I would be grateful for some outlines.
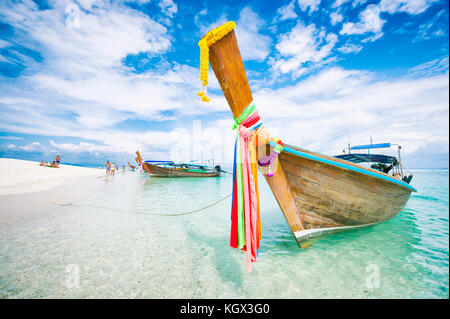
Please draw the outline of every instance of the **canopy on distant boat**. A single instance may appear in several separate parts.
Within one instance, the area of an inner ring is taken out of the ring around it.
[[[350,150],[359,150],[366,149],[383,148],[389,148],[391,147],[391,143],[380,143],[378,144],[361,145],[357,145],[350,147]]]
[[[192,164],[184,163],[178,163],[180,164],[175,164],[180,166],[184,165],[182,166],[197,167],[204,168],[207,166],[203,165]]]
[[[174,164],[174,162],[172,161],[162,161],[148,160],[149,161],[145,161],[145,163],[150,163],[157,164],[155,163],[168,164]]]
[[[394,157],[385,155],[377,154],[342,154],[344,155],[340,155],[334,156],[334,157],[345,160],[355,163],[371,162],[378,163],[382,163],[389,164],[396,163],[397,159]]]

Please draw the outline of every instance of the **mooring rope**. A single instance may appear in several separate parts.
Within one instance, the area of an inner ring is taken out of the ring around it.
[[[60,203],[53,200],[49,200],[49,202],[55,205],[61,206],[84,207],[90,207],[102,209],[107,209],[122,212],[129,212],[137,214],[142,214],[162,216],[168,216],[172,217],[177,216],[187,215],[195,213],[200,212],[216,205],[223,201],[232,196],[232,194],[230,194],[225,197],[213,203],[196,210],[184,212],[185,213],[173,214],[166,214],[154,213],[132,210],[127,210],[110,207],[105,206],[101,206],[89,204],[81,205],[74,204],[70,202],[68,203]]]

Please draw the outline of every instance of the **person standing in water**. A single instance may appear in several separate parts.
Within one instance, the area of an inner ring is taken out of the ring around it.
[[[116,166],[114,162],[113,162],[110,167],[110,175],[114,176],[116,168]]]
[[[109,159],[106,163],[106,174],[109,175],[110,173],[111,163],[110,165]]]

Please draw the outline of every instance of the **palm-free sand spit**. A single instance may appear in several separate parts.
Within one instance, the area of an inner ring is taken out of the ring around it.
[[[21,160],[4,158],[0,158],[0,195],[16,194],[21,193],[40,191],[46,190],[64,183],[67,179],[92,175],[99,175],[104,174],[104,171],[99,169],[79,167],[61,164],[59,168],[44,167],[39,166],[39,162]]]

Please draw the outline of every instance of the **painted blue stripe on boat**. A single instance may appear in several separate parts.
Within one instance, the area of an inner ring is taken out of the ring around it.
[[[366,149],[383,148],[390,148],[391,146],[391,144],[389,143],[379,143],[381,144],[377,144],[361,145],[357,145],[350,147],[350,150],[359,150]]]
[[[173,163],[173,161],[158,161],[152,160],[148,160],[144,162],[147,163]]]
[[[415,192],[418,192],[415,188],[408,184],[400,180],[396,179],[392,177],[379,174],[366,170],[362,168],[355,167],[351,165],[346,164],[334,161],[316,156],[292,149],[286,146],[283,149],[283,151],[297,155],[306,158],[331,165],[343,168],[361,173],[367,175],[394,183],[407,188]],[[270,142],[270,146],[276,146],[276,143]]]

